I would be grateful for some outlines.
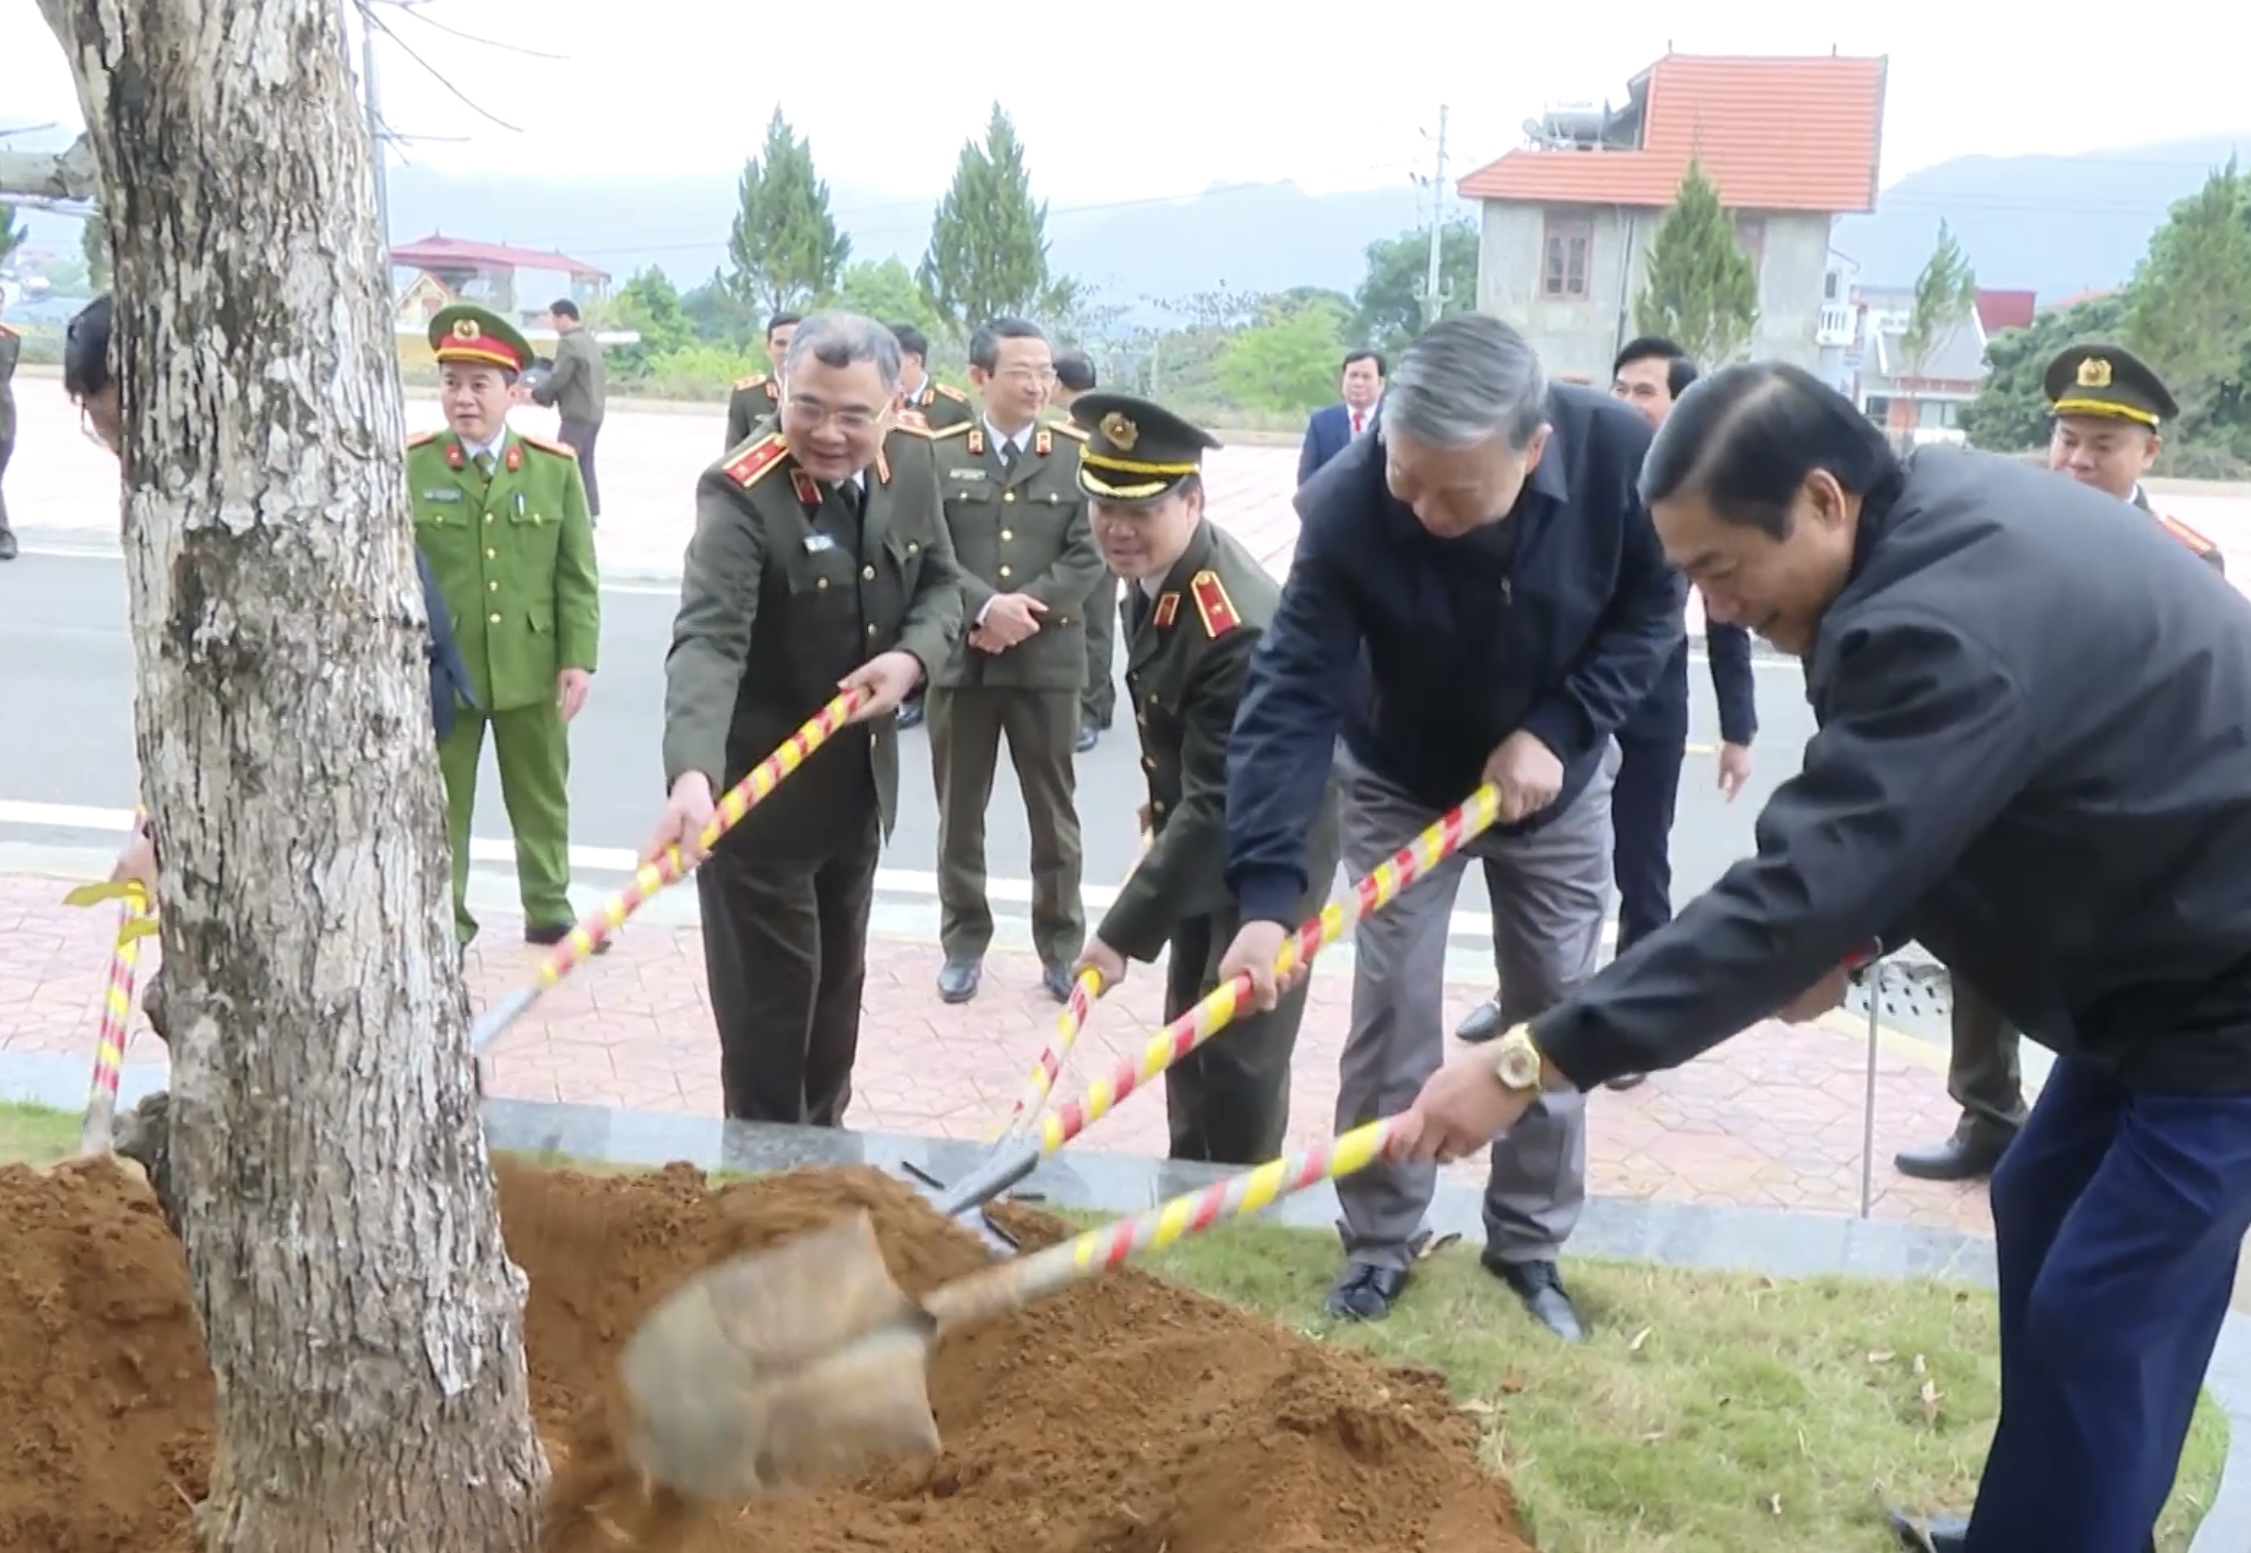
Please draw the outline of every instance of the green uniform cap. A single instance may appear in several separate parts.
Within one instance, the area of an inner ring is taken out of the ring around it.
[[[1069,407],[1070,418],[1088,437],[1081,450],[1078,486],[1090,496],[1110,502],[1143,503],[1156,501],[1185,480],[1200,473],[1203,452],[1223,445],[1211,434],[1148,400],[1112,392],[1088,392],[1075,399]]]
[[[2125,419],[2153,429],[2180,414],[2177,404],[2155,372],[2121,346],[2099,343],[2079,343],[2065,349],[2050,362],[2042,384],[2054,416]]]
[[[531,345],[515,326],[495,312],[475,304],[459,303],[440,309],[429,322],[428,339],[438,362],[491,366],[520,375],[535,359]]]

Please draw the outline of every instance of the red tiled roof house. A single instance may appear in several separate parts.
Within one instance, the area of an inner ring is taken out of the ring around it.
[[[1667,55],[1631,82],[1623,106],[1554,111],[1526,125],[1528,144],[1469,174],[1458,191],[1483,209],[1478,306],[1525,329],[1552,374],[1605,381],[1615,350],[1629,338],[1648,245],[1694,155],[1737,220],[1738,238],[1760,268],[1760,317],[1749,354],[1792,361],[1836,379],[1852,337],[1852,319],[1830,240],[1835,216],[1874,209],[1887,64],[1883,58],[1764,58]]]

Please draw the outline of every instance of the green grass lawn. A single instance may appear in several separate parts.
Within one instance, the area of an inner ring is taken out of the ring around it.
[[[1226,1228],[1153,1260],[1153,1271],[1315,1338],[1447,1375],[1464,1409],[1482,1421],[1492,1462],[1507,1473],[1545,1553],[1841,1553],[1888,1548],[1876,1514],[1881,1503],[1966,1509],[1996,1411],[1998,1378],[1992,1300],[1963,1286],[1829,1278],[1789,1281],[1591,1260],[1567,1261],[1566,1275],[1592,1336],[1578,1349],[1555,1344],[1460,1246],[1431,1257],[1389,1320],[1373,1325],[1325,1322],[1317,1314],[1336,1256],[1333,1235],[1255,1223]],[[2207,1398],[2185,1451],[2178,1486],[2157,1534],[2159,1549],[2182,1553],[2215,1491],[2226,1446],[2225,1421]],[[76,1152],[78,1117],[35,1107],[0,1105],[0,1161],[48,1165]],[[1101,1216],[1067,1215],[1082,1226]]]
[[[1881,1504],[1966,1511],[1997,1411],[1998,1370],[1992,1298],[1974,1287],[1835,1278],[1784,1280],[1591,1260],[1567,1260],[1564,1274],[1591,1333],[1581,1348],[1556,1344],[1478,1264],[1473,1248],[1458,1245],[1423,1262],[1407,1295],[1382,1324],[1330,1323],[1318,1311],[1338,1256],[1332,1234],[1253,1223],[1218,1231],[1155,1259],[1152,1270],[1311,1336],[1448,1376],[1464,1410],[1483,1421],[1490,1460],[1507,1474],[1544,1553],[1840,1553],[1890,1548],[1878,1517]],[[2216,1489],[2226,1448],[2226,1421],[2207,1397],[2191,1435],[2175,1494],[2157,1533],[2160,1550],[2185,1550]]]

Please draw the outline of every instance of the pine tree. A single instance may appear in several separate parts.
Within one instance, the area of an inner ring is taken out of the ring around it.
[[[2251,411],[2240,388],[2230,397],[2226,388],[2239,383],[2251,334],[2251,177],[2232,160],[2211,174],[2200,192],[2176,202],[2126,288],[2125,341],[2155,370],[2184,409],[2183,431],[2222,429],[2202,424],[2215,419],[2251,440]]]
[[[1033,201],[1022,147],[1007,113],[995,102],[982,148],[974,141],[964,143],[952,185],[935,212],[929,245],[916,276],[934,311],[964,333],[997,317],[1031,315],[1052,295],[1045,231],[1046,205]]]
[[[1977,284],[1974,270],[1947,222],[1941,219],[1932,252],[1916,280],[1907,326],[1899,336],[1905,379],[1924,378],[1924,368],[1939,345],[1963,324],[1976,302]]]
[[[746,163],[739,184],[739,209],[729,240],[729,289],[741,300],[767,313],[800,306],[834,289],[851,255],[851,239],[840,232],[830,208],[830,188],[817,177],[808,139],[797,138],[778,107],[770,120],[761,154]]]
[[[1747,344],[1757,318],[1758,277],[1754,262],[1741,249],[1733,224],[1699,162],[1692,157],[1672,204],[1659,226],[1646,256],[1643,288],[1634,308],[1637,331],[1673,340],[1698,362],[1713,367],[1734,359]]]

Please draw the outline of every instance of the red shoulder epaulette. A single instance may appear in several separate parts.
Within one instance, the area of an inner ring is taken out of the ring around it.
[[[933,382],[931,386],[935,389],[938,394],[957,403],[968,404],[968,397],[964,391],[942,383]]]
[[[746,489],[779,463],[787,452],[786,440],[777,431],[755,441],[732,456],[724,466],[724,474]]]
[[[2214,541],[2186,523],[2169,515],[2159,514],[2158,521],[2172,537],[2200,556],[2211,553],[2217,548]]]
[[[411,450],[428,444],[436,440],[441,434],[437,431],[432,430],[414,433],[407,438],[404,445],[406,449]]]
[[[1207,569],[1194,574],[1190,586],[1203,627],[1208,637],[1215,639],[1238,626],[1241,622],[1217,573]]]
[[[577,454],[574,448],[561,442],[548,440],[518,432],[517,437],[526,445],[556,455],[576,460]]]

